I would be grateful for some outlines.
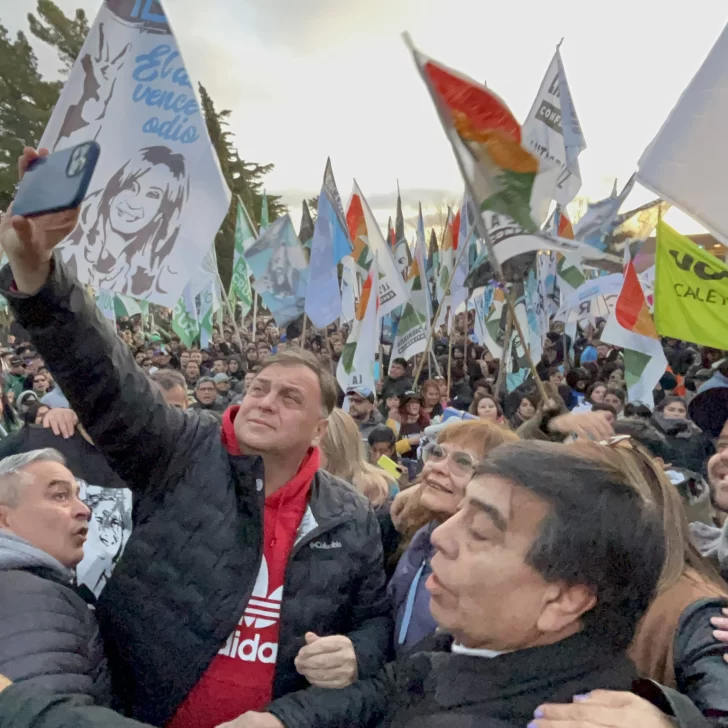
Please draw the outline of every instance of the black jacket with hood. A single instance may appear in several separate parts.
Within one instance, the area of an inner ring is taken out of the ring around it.
[[[97,611],[117,689],[133,717],[160,726],[172,716],[236,626],[251,595],[262,557],[263,468],[261,458],[230,455],[222,444],[220,424],[168,406],[80,285],[68,272],[56,254],[48,281],[33,297],[12,290],[12,271],[6,266],[0,273],[0,290],[7,297],[18,321],[26,328],[93,441],[134,494],[134,529],[123,556],[98,602]],[[309,630],[321,635],[346,634],[355,646],[360,676],[374,675],[387,657],[391,630],[379,529],[373,510],[363,496],[322,470],[312,482],[309,504],[317,525],[298,542],[286,573],[274,689],[275,698],[307,685],[292,663]],[[325,540],[342,544],[334,551],[308,548],[313,542]]]

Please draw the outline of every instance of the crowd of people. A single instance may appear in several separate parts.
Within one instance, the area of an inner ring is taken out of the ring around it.
[[[185,347],[159,312],[154,326],[138,317],[120,318],[115,331],[54,250],[75,222],[72,213],[55,213],[32,221],[7,215],[0,224],[0,242],[10,262],[0,273],[0,289],[15,316],[3,350],[0,467],[0,728],[169,726],[173,728],[299,728],[321,726],[612,728],[728,725],[728,358],[725,353],[666,339],[669,367],[654,393],[654,409],[628,398],[622,352],[600,341],[602,321],[585,327],[574,341],[555,325],[533,376],[510,391],[498,355],[474,344],[472,315],[462,315],[436,336],[426,361],[383,358],[375,391],[359,386],[342,392],[333,375],[347,339],[346,325],[318,330],[299,322],[282,331],[266,316],[218,325],[207,348]]]

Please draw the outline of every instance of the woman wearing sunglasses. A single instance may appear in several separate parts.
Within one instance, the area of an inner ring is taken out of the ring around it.
[[[431,572],[429,565],[433,552],[430,537],[435,528],[456,513],[464,496],[465,489],[478,463],[486,458],[489,452],[499,445],[520,439],[515,434],[493,423],[485,421],[465,421],[451,425],[440,431],[436,442],[428,444],[423,450],[424,464],[416,494],[408,495],[407,513],[398,522],[399,530],[407,535],[414,534],[409,545],[400,560],[388,588],[395,621],[394,644],[398,654],[410,649],[435,630],[436,624],[429,611],[429,594],[423,585]]]

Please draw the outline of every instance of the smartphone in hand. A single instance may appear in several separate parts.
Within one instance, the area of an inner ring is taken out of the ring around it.
[[[400,466],[394,461],[386,455],[382,455],[377,461],[377,465],[388,472],[398,480],[404,473],[404,468]]]
[[[12,214],[30,217],[75,208],[80,204],[86,195],[100,152],[100,146],[96,141],[90,141],[35,159],[24,174],[17,191],[12,209]]]

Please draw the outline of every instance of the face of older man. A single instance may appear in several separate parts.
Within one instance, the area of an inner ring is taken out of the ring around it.
[[[560,584],[549,584],[525,559],[539,534],[541,525],[549,510],[548,504],[531,493],[500,477],[485,475],[476,477],[468,484],[461,510],[433,532],[432,542],[437,550],[431,562],[433,572],[427,582],[431,597],[431,612],[441,628],[452,633],[458,642],[466,646],[502,651],[521,649],[554,641],[553,634],[562,639],[564,630],[579,631],[578,619],[564,610],[564,592]]]
[[[19,487],[17,499],[9,505],[0,505],[0,527],[8,530],[44,551],[68,568],[74,568],[83,559],[83,550],[87,535],[90,510],[79,498],[79,486],[71,472],[62,464],[55,462],[34,462],[21,470],[18,476],[26,481]]]

